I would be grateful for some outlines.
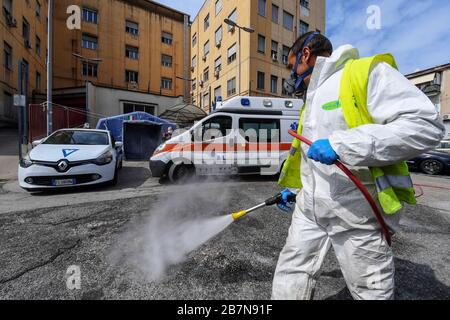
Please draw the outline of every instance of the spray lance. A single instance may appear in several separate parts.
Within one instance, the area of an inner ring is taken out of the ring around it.
[[[233,219],[236,221],[249,214],[262,208],[279,204],[283,201],[281,192],[275,196],[266,200],[266,201],[252,208],[238,212],[232,214]],[[288,202],[292,202],[293,204],[296,200],[296,196],[292,195],[288,197]]]
[[[370,205],[381,228],[388,244],[390,247],[392,243],[391,238],[391,234],[382,214],[379,209],[376,203],[369,192],[363,184],[357,178],[344,164],[338,161],[334,164],[341,169],[358,188],[361,192],[367,201]],[[281,194],[279,194],[274,197],[267,200],[263,203],[250,209],[235,213],[232,214],[232,216],[235,221],[240,219],[250,213],[260,209],[267,206],[270,206],[281,203],[283,199]],[[289,130],[289,134],[295,138],[301,141],[310,146],[312,145],[312,142],[292,130]],[[295,197],[293,196],[287,201],[291,202],[295,202]]]

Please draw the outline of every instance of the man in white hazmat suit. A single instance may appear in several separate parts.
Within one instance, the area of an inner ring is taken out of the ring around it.
[[[392,66],[384,62],[375,63],[370,71],[367,89],[367,109],[374,123],[350,129],[344,116],[340,100],[341,92],[341,82],[347,61],[359,59],[358,50],[349,45],[342,46],[335,51],[327,38],[317,33],[307,33],[296,42],[290,52],[289,61],[293,69],[293,79],[284,86],[289,92],[307,91],[302,133],[309,140],[316,141],[311,148],[301,143],[301,179],[303,187],[299,193],[287,242],[280,256],[273,283],[272,298],[286,300],[311,299],[321,266],[328,251],[333,246],[347,285],[354,299],[382,300],[394,298],[394,262],[393,253],[386,240],[371,208],[355,185],[333,163],[338,159],[350,167],[351,171],[361,180],[375,200],[379,191],[369,167],[384,167],[410,159],[437,146],[443,137],[445,130],[435,107],[427,97]],[[392,215],[383,215],[392,233],[398,228],[400,213]],[[287,210],[289,204],[285,202],[280,207]],[[282,193],[286,196],[291,192],[286,190]]]

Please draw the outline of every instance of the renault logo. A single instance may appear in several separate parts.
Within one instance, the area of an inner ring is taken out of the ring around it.
[[[68,169],[69,165],[69,163],[65,160],[61,160],[57,165],[58,169],[60,172],[64,172]]]

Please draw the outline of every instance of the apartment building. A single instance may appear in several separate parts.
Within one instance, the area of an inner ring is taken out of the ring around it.
[[[424,92],[428,96],[442,116],[447,131],[445,139],[450,140],[450,63],[438,66],[406,75],[406,76],[410,81]]]
[[[286,69],[288,51],[298,37],[309,31],[325,32],[325,0],[250,0],[246,1],[230,0],[206,0],[192,24],[191,29],[191,97],[194,104],[199,106],[207,112],[211,111],[217,99],[226,100],[236,95],[267,96],[280,97],[284,95],[282,82],[290,76],[290,70]],[[229,19],[244,29],[233,27],[229,24],[225,23],[225,19]]]
[[[89,111],[100,113],[107,116],[133,111],[146,111],[153,114],[159,114],[167,107],[183,101],[183,97],[188,95],[189,62],[189,16],[185,14],[152,1],[142,0],[54,0],[54,79],[55,99],[65,105],[84,104],[85,86],[86,81],[93,91],[88,101],[93,104],[88,106]],[[81,29],[70,30],[67,26],[67,20],[77,9],[81,15]],[[109,97],[96,97],[94,93],[107,92]],[[95,101],[108,101],[110,106],[98,105]],[[107,90],[94,90],[100,88]]]
[[[36,95],[45,90],[46,86],[46,79],[47,25],[47,0],[0,0],[1,7],[0,22],[0,43],[2,62],[0,66],[0,126],[3,124],[16,124],[18,111],[13,105],[13,96],[19,92],[19,79],[21,79],[21,86],[26,94],[28,102],[35,102]],[[19,70],[21,70],[23,75],[19,76]]]

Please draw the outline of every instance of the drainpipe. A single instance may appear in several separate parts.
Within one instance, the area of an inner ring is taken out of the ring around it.
[[[188,79],[190,78],[189,73],[189,52],[188,48],[189,38],[189,17],[188,15],[184,15],[184,46],[183,50],[184,56],[184,102],[187,103],[189,102],[189,86]]]

